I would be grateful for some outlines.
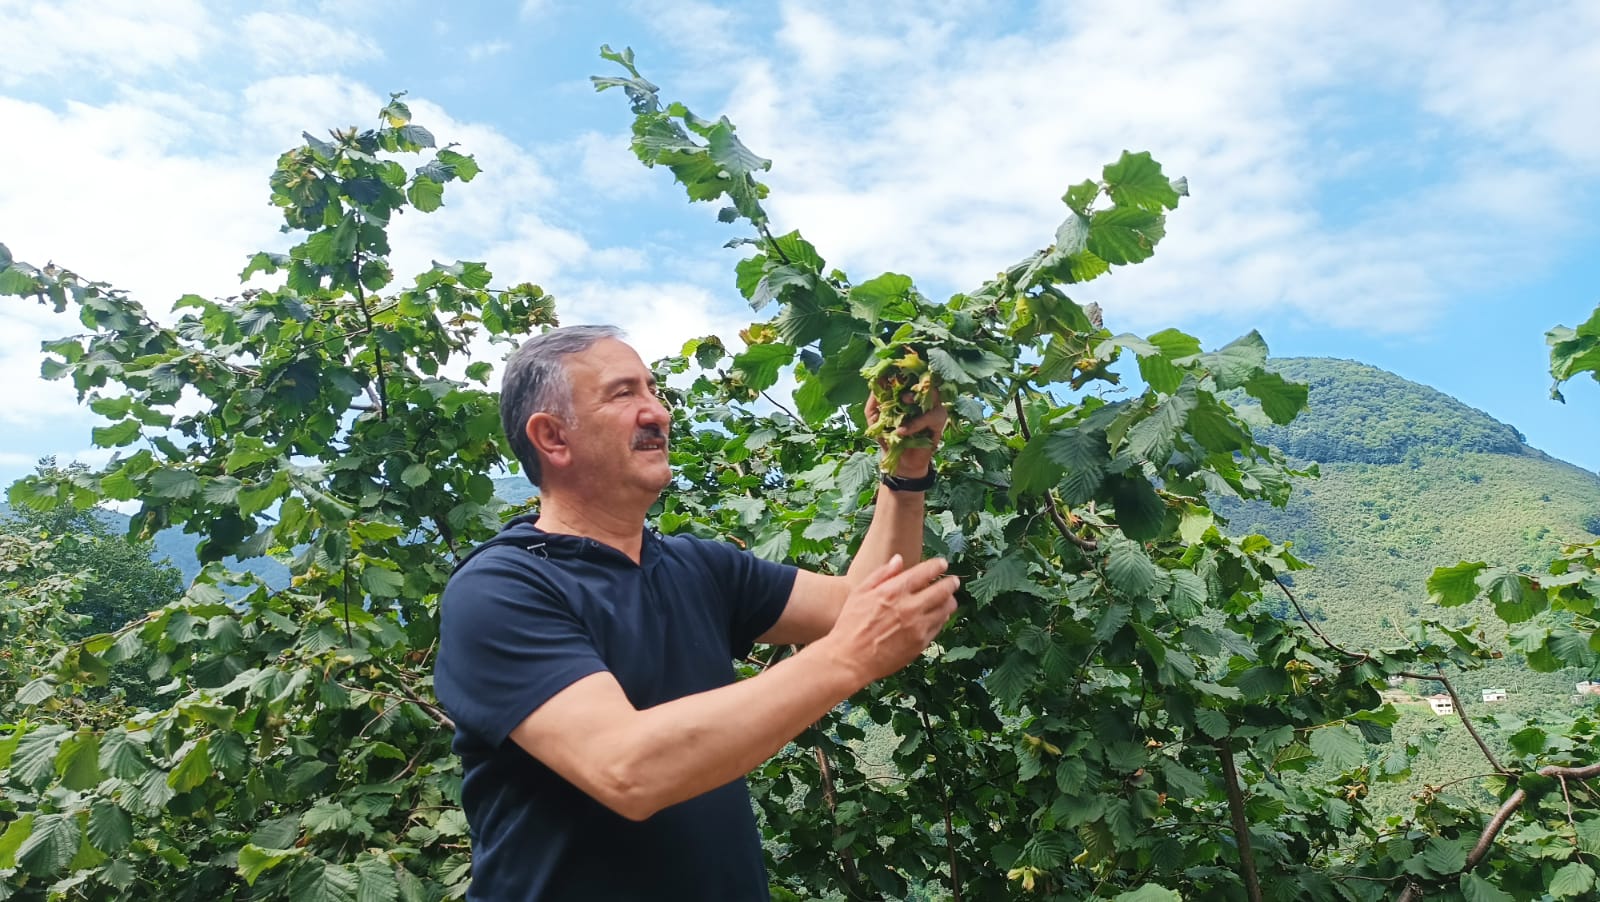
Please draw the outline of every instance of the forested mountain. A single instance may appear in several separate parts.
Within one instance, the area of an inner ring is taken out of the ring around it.
[[[1334,640],[1356,649],[1402,643],[1402,629],[1425,616],[1456,625],[1477,619],[1498,644],[1503,627],[1482,604],[1444,610],[1429,603],[1425,582],[1435,567],[1480,559],[1538,571],[1566,543],[1593,541],[1600,532],[1600,475],[1551,458],[1527,445],[1517,430],[1436,390],[1362,363],[1324,358],[1290,358],[1273,362],[1280,374],[1310,385],[1309,409],[1289,427],[1265,427],[1258,432],[1302,461],[1317,463],[1322,476],[1300,483],[1286,508],[1217,501],[1234,534],[1257,533],[1294,542],[1293,552],[1315,567],[1293,574],[1292,592]],[[1475,672],[1455,676],[1472,716],[1492,715],[1509,726],[1541,709],[1570,704],[1573,683],[1594,676],[1583,672],[1535,673],[1514,653]],[[1434,716],[1421,697],[1438,689],[1431,684],[1405,686],[1395,697],[1409,701],[1396,738],[1425,734],[1439,740],[1443,769],[1426,775],[1434,784],[1483,766],[1458,720]],[[1483,703],[1481,689],[1507,689],[1504,702]],[[1395,792],[1398,802],[1421,785],[1402,785]],[[1285,617],[1293,615],[1287,599],[1274,601]],[[1492,738],[1512,731],[1491,729]]]
[[[1326,358],[1281,358],[1271,362],[1271,368],[1290,380],[1310,385],[1310,408],[1288,426],[1268,425],[1257,434],[1296,458],[1324,463],[1339,462],[1397,464],[1414,455],[1453,452],[1479,452],[1517,455],[1530,451],[1520,431],[1435,389],[1409,381],[1387,371],[1354,361]]]

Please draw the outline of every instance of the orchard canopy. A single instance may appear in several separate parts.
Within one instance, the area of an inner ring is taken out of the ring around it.
[[[1306,619],[1283,574],[1305,566],[1272,537],[1232,534],[1210,506],[1220,496],[1284,503],[1301,471],[1251,429],[1294,419],[1308,393],[1267,368],[1267,344],[1253,331],[1218,349],[1172,328],[1141,337],[1112,330],[1085,284],[1152,257],[1189,188],[1145,152],[1127,152],[1063,193],[1060,222],[1038,224],[1042,248],[965,293],[935,301],[906,273],[850,277],[765,206],[767,161],[742,143],[733,124],[663,101],[626,52],[605,51],[614,73],[594,80],[630,104],[633,151],[718,210],[740,258],[730,275],[757,318],[740,336],[698,336],[655,365],[672,410],[675,481],[652,515],[658,529],[734,542],[763,557],[840,573],[869,516],[880,456],[862,407],[876,393],[886,430],[941,397],[953,412],[929,498],[926,545],[964,579],[959,611],[933,648],[903,672],[865,689],[751,774],[777,899],[1524,899],[1589,895],[1600,842],[1592,716],[1530,727],[1498,753],[1483,739],[1485,804],[1459,787],[1430,787],[1407,817],[1377,817],[1364,802],[1373,784],[1409,778],[1421,750],[1390,739],[1398,713],[1379,693],[1389,675],[1438,680],[1495,656],[1499,629],[1412,623],[1393,648],[1348,648]],[[333,128],[282,154],[268,184],[293,245],[248,256],[240,278],[272,282],[222,300],[186,294],[160,319],[128,294],[63,267],[29,265],[0,247],[0,296],[55,308],[68,335],[44,345],[43,374],[68,381],[103,422],[91,438],[115,454],[104,467],[44,471],[11,487],[10,504],[31,509],[131,504],[136,538],[174,527],[193,537],[205,567],[175,600],[112,632],[67,641],[84,578],[43,566],[55,537],[7,537],[0,576],[7,643],[0,667],[0,900],[101,898],[365,900],[461,898],[472,858],[448,716],[430,690],[439,594],[455,562],[520,509],[496,496],[494,477],[515,468],[500,433],[493,373],[505,350],[557,321],[558,303],[536,284],[499,285],[488,262],[457,261],[405,276],[391,268],[387,228],[396,214],[428,214],[483,174],[467,149],[440,143],[396,94],[371,127]],[[1531,667],[1593,662],[1596,548],[1577,546],[1540,576],[1468,561],[1429,580],[1442,606],[1487,596]],[[1598,317],[1552,336],[1562,378],[1593,371]],[[139,707],[106,683],[136,661],[156,701]],[[287,563],[293,578],[272,586],[238,564],[265,555]],[[773,647],[740,663],[751,674],[788,652]]]

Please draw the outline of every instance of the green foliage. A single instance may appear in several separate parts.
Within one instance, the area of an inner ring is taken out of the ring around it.
[[[340,129],[282,154],[269,182],[287,231],[304,237],[284,253],[257,253],[242,274],[278,274],[282,286],[218,302],[185,295],[176,327],[164,327],[125,294],[57,267],[37,268],[5,257],[4,290],[75,314],[86,332],[46,344],[45,375],[71,380],[83,401],[112,424],[93,433],[96,444],[117,450],[109,464],[94,472],[43,473],[13,485],[9,500],[19,511],[84,510],[105,499],[140,503],[129,529],[141,542],[175,525],[197,538],[203,567],[181,597],[128,624],[68,644],[60,640],[71,625],[53,615],[81,596],[84,584],[41,569],[14,569],[5,610],[41,642],[9,649],[40,675],[7,692],[0,817],[9,817],[0,872],[18,899],[65,893],[172,898],[250,897],[414,899],[461,895],[467,879],[466,828],[459,811],[459,768],[429,686],[436,599],[459,548],[493,534],[503,509],[485,472],[506,464],[494,394],[444,374],[476,335],[522,336],[553,320],[553,303],[534,285],[489,291],[490,271],[481,263],[437,264],[397,290],[388,260],[387,223],[409,205],[422,212],[440,205],[445,185],[477,175],[472,157],[436,144],[396,96],[373,129]],[[162,710],[128,714],[95,704],[87,689],[142,655],[161,686]],[[224,561],[267,555],[287,564],[293,580],[275,587]],[[51,550],[26,546],[30,561]]]
[[[1365,803],[1369,785],[1408,774],[1422,741],[1373,754],[1398,721],[1381,692],[1387,675],[1433,667],[1472,667],[1491,654],[1467,628],[1417,626],[1390,647],[1351,652],[1278,615],[1263,599],[1305,566],[1282,542],[1223,531],[1211,507],[1224,497],[1284,504],[1300,471],[1254,434],[1243,393],[1274,423],[1292,423],[1306,390],[1268,369],[1266,343],[1254,332],[1209,353],[1186,334],[1114,335],[1067,288],[1152,256],[1185,187],[1145,154],[1128,153],[1065,193],[1063,219],[1047,245],[972,291],[935,303],[899,273],[853,282],[799,235],[769,229],[763,159],[739,142],[733,126],[660,101],[627,52],[607,51],[634,112],[634,148],[645,164],[669,168],[692,199],[725,203],[720,219],[750,226],[737,280],[754,307],[778,312],[745,331],[742,351],[706,335],[657,365],[673,412],[675,487],[652,512],[659,529],[733,540],[765,556],[833,573],[844,568],[866,522],[878,475],[862,407],[879,379],[923,367],[953,410],[930,503],[926,542],[965,582],[958,617],[920,661],[860,693],[751,775],[779,897],[853,897],[1228,898],[1245,896],[1246,853],[1264,888],[1320,898],[1376,898],[1404,880],[1484,894],[1471,875],[1524,899],[1548,870],[1552,893],[1588,892],[1542,760],[1585,756],[1596,724],[1557,733],[1523,725],[1517,784],[1530,800],[1481,869],[1471,869],[1462,844],[1487,818],[1478,803],[1433,791],[1407,820],[1382,821]],[[447,716],[433,704],[429,677],[438,594],[461,548],[489,536],[507,512],[488,473],[508,464],[482,360],[449,378],[474,336],[511,341],[553,321],[553,302],[531,284],[495,291],[485,263],[439,264],[395,289],[386,229],[395,213],[442,208],[447,187],[478,175],[472,158],[437,143],[395,95],[372,130],[340,129],[283,154],[269,182],[295,246],[250,257],[241,277],[279,274],[283,284],[219,302],[186,295],[171,329],[112,287],[0,255],[0,291],[75,313],[85,332],[45,344],[45,375],[69,380],[105,423],[93,438],[116,455],[99,471],[31,477],[11,488],[11,504],[36,510],[136,500],[135,537],[178,526],[197,537],[204,566],[180,598],[115,631],[61,642],[83,580],[40,569],[7,572],[5,616],[31,636],[6,659],[0,758],[0,885],[13,897],[433,899],[463,895],[471,867]],[[98,703],[90,693],[114,667],[148,653],[166,709],[131,713]],[[1579,595],[1496,571],[1486,604],[1527,618],[1577,614]],[[290,585],[273,587],[227,561],[267,555],[289,565]],[[788,374],[797,386],[793,414],[750,403]],[[49,543],[3,536],[7,566],[51,554]],[[1107,399],[1130,355],[1146,390]]]
[[[1562,383],[1583,373],[1587,373],[1593,378],[1600,382],[1600,305],[1589,318],[1575,329],[1558,325],[1545,335],[1550,348],[1550,369],[1554,380],[1551,390],[1551,398],[1565,402],[1559,388]]]

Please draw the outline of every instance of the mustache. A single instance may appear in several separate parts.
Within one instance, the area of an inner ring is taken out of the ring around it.
[[[665,445],[667,441],[667,434],[657,426],[651,425],[638,429],[632,443],[632,447],[636,449],[647,443],[659,443]]]

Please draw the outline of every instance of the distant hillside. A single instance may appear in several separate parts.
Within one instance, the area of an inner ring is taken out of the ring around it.
[[[1310,405],[1307,412],[1287,427],[1269,426],[1256,434],[1294,457],[1321,462],[1400,463],[1410,455],[1449,452],[1475,452],[1517,455],[1529,450],[1520,431],[1435,389],[1409,381],[1387,371],[1352,361],[1327,358],[1285,358],[1272,361],[1271,367],[1286,378],[1310,385]]]
[[[1473,559],[1537,570],[1565,543],[1592,541],[1600,534],[1600,476],[1554,459],[1526,445],[1519,431],[1438,391],[1380,369],[1348,361],[1312,358],[1275,361],[1284,376],[1310,384],[1309,412],[1288,427],[1260,429],[1257,433],[1298,459],[1318,461],[1322,478],[1301,481],[1285,509],[1220,500],[1215,504],[1234,534],[1258,533],[1294,543],[1293,551],[1316,568],[1293,574],[1293,591],[1335,640],[1354,648],[1401,643],[1400,629],[1424,616],[1460,624],[1477,617],[1489,639],[1500,642],[1505,626],[1477,606],[1443,610],[1428,603],[1425,581],[1435,567]],[[1471,715],[1526,716],[1570,701],[1571,683],[1593,674],[1537,674],[1510,656],[1481,671],[1457,676]],[[1433,717],[1415,696],[1425,686],[1408,686],[1411,703],[1396,736],[1427,735],[1439,739],[1443,769],[1477,773],[1465,733],[1458,722]],[[1490,707],[1478,699],[1483,688],[1506,688],[1511,697]],[[1394,791],[1398,801],[1418,785],[1404,784]],[[1282,616],[1291,615],[1286,600],[1272,599]],[[1428,776],[1435,783],[1445,778],[1435,769]]]

